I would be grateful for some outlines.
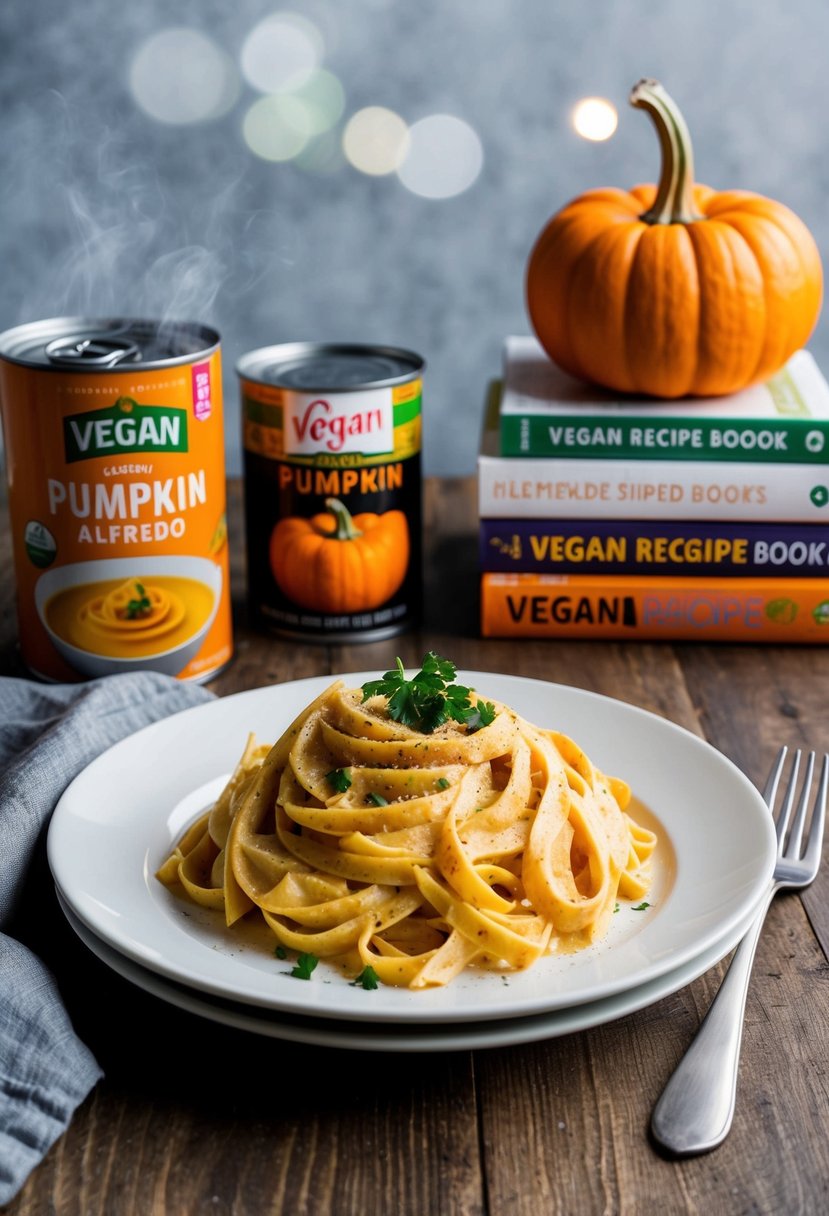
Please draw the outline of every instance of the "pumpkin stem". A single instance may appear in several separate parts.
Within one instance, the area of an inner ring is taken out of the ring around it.
[[[703,219],[695,208],[693,194],[694,174],[692,145],[689,131],[679,108],[659,82],[653,79],[646,78],[639,81],[632,90],[629,99],[632,106],[646,110],[653,121],[659,137],[662,153],[662,168],[656,197],[652,206],[640,216],[641,221],[651,224],[691,223]]]
[[[334,528],[326,534],[332,539],[341,540],[355,540],[363,534],[355,525],[352,517],[346,506],[337,498],[327,498],[325,504],[326,508],[333,514],[335,522]]]

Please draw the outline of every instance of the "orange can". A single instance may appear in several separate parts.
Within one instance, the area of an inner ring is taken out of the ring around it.
[[[47,680],[73,682],[125,671],[156,670],[189,681],[205,681],[227,664],[232,655],[220,349],[217,332],[199,324],[71,317],[23,325],[0,335],[0,406],[5,442],[21,654],[30,671]]]

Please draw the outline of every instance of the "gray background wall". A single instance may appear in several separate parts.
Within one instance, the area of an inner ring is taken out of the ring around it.
[[[240,468],[235,359],[257,345],[297,339],[376,341],[410,346],[427,357],[425,467],[433,475],[472,471],[485,383],[498,370],[503,337],[528,330],[523,303],[523,266],[534,238],[548,215],[586,187],[652,180],[657,169],[657,141],[646,118],[626,106],[627,91],[641,75],[658,76],[682,105],[694,135],[698,178],[715,187],[746,187],[785,201],[808,222],[825,256],[829,253],[829,158],[827,145],[829,6],[825,0],[405,0],[297,0],[286,6],[315,22],[323,41],[323,65],[343,83],[346,108],[327,145],[333,150],[350,115],[369,104],[387,106],[410,123],[433,113],[453,113],[477,131],[485,154],[482,173],[468,191],[441,201],[418,197],[392,176],[369,177],[344,162],[326,172],[258,159],[241,138],[243,117],[258,94],[242,80],[236,101],[223,116],[191,125],[163,124],[146,115],[130,91],[130,65],[146,38],[175,25],[203,32],[236,61],[255,23],[281,7],[261,0],[6,0],[0,11],[0,197],[0,327],[68,312],[175,315],[212,321],[223,335],[229,468]],[[611,99],[619,110],[619,130],[607,143],[590,143],[573,134],[569,110],[578,99],[595,93]],[[829,322],[822,318],[811,345],[829,372]]]

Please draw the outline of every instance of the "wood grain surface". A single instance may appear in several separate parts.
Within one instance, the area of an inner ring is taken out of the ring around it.
[[[826,1213],[829,1207],[829,870],[826,866],[810,892],[776,900],[761,940],[748,1002],[736,1117],[730,1137],[717,1152],[690,1161],[668,1161],[648,1141],[650,1108],[710,1004],[724,965],[648,1009],[596,1029],[523,1047],[429,1055],[382,1055],[284,1044],[208,1022],[159,1001],[111,973],[79,943],[54,906],[34,942],[59,979],[77,1029],[94,1050],[107,1074],[15,1201],[3,1210],[10,1216],[260,1216],[285,1212],[295,1216],[578,1216],[595,1213],[641,1216]],[[427,484],[424,625],[417,631],[382,643],[322,646],[263,637],[246,627],[240,497],[234,485],[231,503],[236,659],[210,687],[219,695],[311,675],[389,666],[397,653],[410,665],[434,648],[464,667],[530,676],[594,690],[649,709],[706,738],[760,784],[780,742],[825,750],[829,744],[829,649],[815,648],[480,640],[478,633],[475,498],[471,480],[447,480]],[[4,518],[0,532],[0,674],[25,677],[17,652],[8,526]],[[51,886],[42,863],[29,884],[43,902]]]

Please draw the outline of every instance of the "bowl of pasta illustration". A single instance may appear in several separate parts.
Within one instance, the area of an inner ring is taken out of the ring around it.
[[[222,569],[209,559],[180,556],[159,556],[92,561],[70,564],[44,573],[36,584],[35,603],[40,620],[59,655],[82,676],[96,678],[124,671],[152,670],[176,677],[198,652],[217,614],[222,588]]]

